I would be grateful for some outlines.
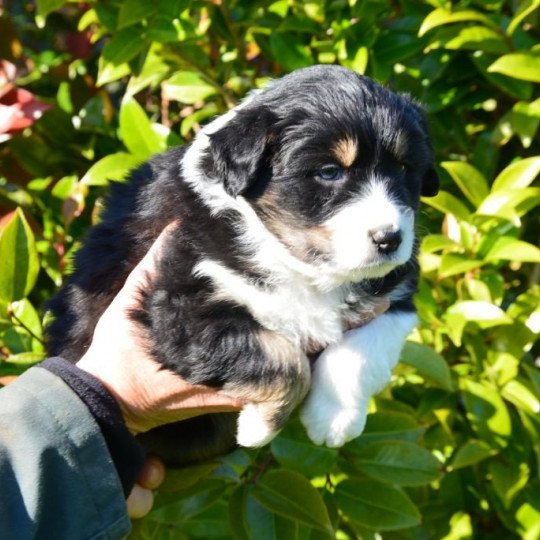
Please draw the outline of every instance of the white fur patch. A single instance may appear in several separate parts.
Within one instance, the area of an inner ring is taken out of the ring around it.
[[[315,288],[299,276],[291,273],[286,278],[274,283],[271,289],[265,289],[255,284],[218,262],[207,259],[197,264],[193,274],[210,278],[216,286],[215,298],[232,301],[245,306],[257,321],[267,329],[275,331],[288,338],[295,344],[305,349],[310,342],[316,341],[324,344],[337,342],[342,336],[342,313],[344,302],[345,289],[338,289],[328,292],[323,292]],[[278,280],[281,274],[276,272]]]
[[[248,403],[241,411],[238,419],[237,436],[237,441],[240,446],[247,447],[259,447],[263,446],[272,440],[276,434],[272,429],[264,417],[260,408],[255,404]]]
[[[362,327],[347,332],[340,343],[328,347],[317,359],[312,376],[311,391],[302,408],[301,419],[311,439],[317,444],[325,444],[331,447],[339,447],[361,434],[365,425],[368,404],[370,397],[381,390],[390,381],[392,368],[396,365],[406,337],[417,323],[417,315],[412,313],[386,313]]]
[[[333,249],[334,272],[348,281],[358,281],[362,279],[381,277],[385,275],[394,268],[406,262],[411,257],[414,241],[414,215],[412,211],[396,203],[389,194],[383,182],[374,180],[364,195],[341,210],[325,223],[325,227],[330,230]],[[380,256],[368,232],[378,229],[385,229],[396,232],[401,231],[402,241],[397,251],[390,256]]]

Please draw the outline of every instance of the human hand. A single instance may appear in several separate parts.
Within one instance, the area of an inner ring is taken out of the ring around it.
[[[130,318],[128,312],[136,306],[140,288],[145,285],[155,272],[155,262],[167,236],[175,225],[171,224],[163,231],[146,255],[128,277],[124,286],[101,317],[96,327],[91,345],[77,366],[98,378],[118,402],[128,429],[135,435],[163,424],[182,420],[198,415],[219,412],[228,412],[240,410],[243,404],[239,400],[231,398],[214,389],[201,385],[192,385],[162,366],[149,356],[145,342],[144,329]]]
[[[127,500],[127,508],[128,514],[131,519],[139,519],[147,515],[152,508],[154,501],[153,491],[159,487],[165,478],[165,468],[163,462],[156,457],[148,457],[145,462],[136,483],[131,492]]]

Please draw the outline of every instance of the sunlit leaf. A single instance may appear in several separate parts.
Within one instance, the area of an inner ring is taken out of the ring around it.
[[[428,14],[424,20],[418,32],[418,36],[422,36],[432,29],[442,25],[461,22],[481,22],[487,26],[492,27],[496,26],[494,22],[488,17],[479,12],[471,10],[467,10],[450,12],[443,8],[438,8]]]
[[[506,406],[498,391],[487,383],[480,383],[469,380],[462,380],[461,383],[463,387],[463,398],[467,413],[467,417],[480,438],[484,442],[495,447],[505,447],[510,441],[512,430],[510,415]]]
[[[523,52],[508,54],[499,58],[489,66],[488,71],[499,73],[522,80],[536,82],[540,82],[540,51],[531,51],[529,52]]]
[[[465,162],[454,161],[450,162],[441,162],[441,165],[450,175],[462,192],[475,207],[481,203],[489,193],[488,183],[483,174],[471,165]]]
[[[160,138],[154,131],[150,122],[146,114],[142,108],[134,98],[128,98],[123,101],[120,111],[120,133],[122,140],[135,159],[142,161],[155,153],[165,150],[165,146],[163,142]]]
[[[401,354],[400,361],[415,368],[421,376],[441,387],[450,391],[453,389],[449,368],[443,357],[430,347],[423,344],[408,341],[405,345]]]
[[[515,162],[506,167],[497,177],[493,183],[492,192],[503,190],[523,188],[528,187],[540,173],[540,156],[523,159]]]
[[[20,300],[28,295],[32,290],[36,282],[40,267],[33,233],[21,209],[17,209],[3,226],[0,232],[0,259],[2,263],[2,270],[0,274],[0,298],[6,301]]]

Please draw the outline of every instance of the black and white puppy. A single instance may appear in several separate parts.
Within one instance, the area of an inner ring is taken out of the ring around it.
[[[156,276],[145,289],[135,316],[147,337],[153,358],[191,383],[210,385],[247,402],[239,415],[209,415],[149,432],[142,438],[147,446],[174,464],[206,458],[238,444],[251,447],[268,443],[308,393],[300,416],[313,442],[337,447],[362,433],[369,397],[387,384],[405,339],[417,321],[412,298],[417,282],[415,219],[421,195],[434,195],[439,188],[424,116],[416,104],[347,69],[335,66],[317,66],[300,70],[274,82],[204,128],[191,145],[173,149],[141,166],[125,183],[113,185],[100,224],[93,228],[76,258],[74,274],[50,304],[55,320],[49,328],[49,353],[77,361],[88,347],[98,318],[165,225],[181,220],[165,249]],[[368,324],[350,331],[385,297],[391,302],[388,311]],[[307,354],[325,348],[312,367]]]

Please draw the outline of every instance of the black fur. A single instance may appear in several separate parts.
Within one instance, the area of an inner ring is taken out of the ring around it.
[[[48,328],[48,353],[76,362],[89,346],[97,320],[122,285],[127,276],[165,226],[174,220],[181,219],[158,267],[157,276],[145,291],[135,318],[149,331],[153,358],[191,383],[215,386],[257,387],[271,381],[292,387],[300,376],[296,364],[270,362],[257,336],[263,327],[246,307],[227,300],[213,300],[214,285],[207,278],[194,276],[192,271],[197,262],[211,257],[263,289],[272,287],[271,276],[252,264],[252,250],[241,242],[243,219],[234,209],[215,215],[183,176],[181,165],[187,146],[158,155],[132,173],[126,183],[112,183],[100,224],[91,229],[82,248],[76,253],[73,276],[49,304],[55,320]],[[243,195],[266,224],[281,220],[291,231],[320,224],[361,193],[367,177],[376,173],[387,180],[391,194],[416,211],[420,194],[434,195],[438,185],[423,113],[405,97],[397,95],[346,69],[328,66],[319,66],[293,73],[254,97],[228,124],[210,136],[210,147],[200,159],[200,168],[211,182],[222,183],[229,196]],[[146,446],[172,463],[183,464],[211,457],[233,448],[236,414],[210,415],[151,431],[140,438]],[[417,266],[414,259],[384,277],[355,284],[359,301],[383,295],[407,281],[411,294],[391,309],[414,310],[410,297],[416,286]],[[331,160],[330,144],[347,135],[358,141],[359,157],[340,183],[326,183],[317,178],[317,171]],[[396,150],[398,132],[403,136],[399,157]],[[284,410],[276,424],[278,428],[291,409]],[[315,249],[304,257],[325,257]],[[262,204],[269,193],[273,195],[272,205]],[[406,173],[401,172],[400,163],[406,163]]]

